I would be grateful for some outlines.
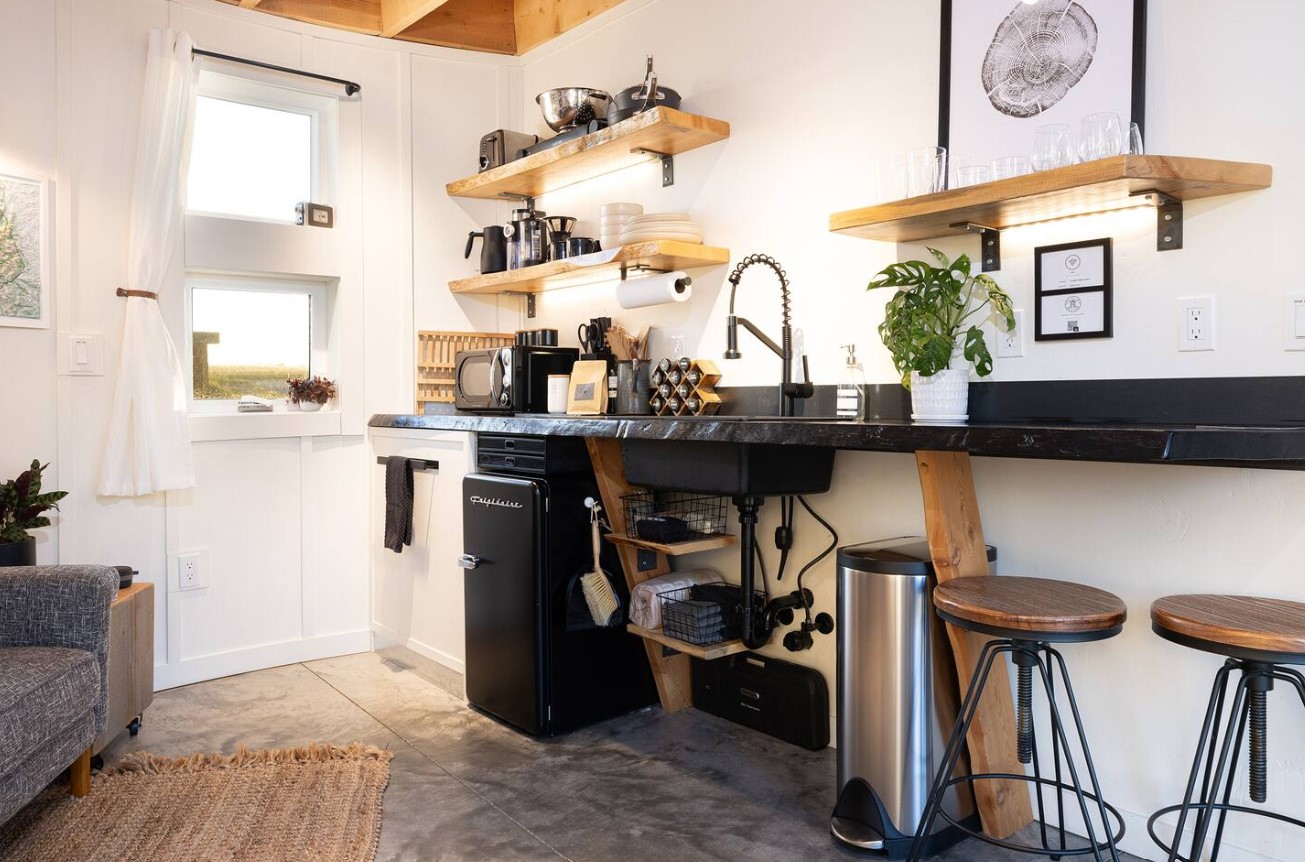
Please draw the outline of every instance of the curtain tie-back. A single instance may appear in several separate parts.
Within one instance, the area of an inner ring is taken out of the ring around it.
[[[157,300],[159,295],[155,292],[140,290],[132,290],[119,287],[116,291],[116,295],[120,297],[136,297]]]

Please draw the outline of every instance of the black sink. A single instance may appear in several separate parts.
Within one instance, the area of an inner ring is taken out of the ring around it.
[[[627,439],[622,441],[623,457],[628,481],[649,488],[731,496],[769,496],[827,492],[830,486],[834,456],[833,448],[761,443]]]

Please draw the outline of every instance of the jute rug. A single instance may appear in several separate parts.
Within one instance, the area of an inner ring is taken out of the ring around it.
[[[90,796],[78,800],[68,795],[66,783],[57,782],[0,829],[0,862],[281,862],[373,862],[381,825],[383,793],[388,782],[391,752],[355,743],[345,747],[315,744],[304,748],[252,751],[241,745],[234,756],[202,754],[178,758],[159,757],[143,753],[127,755],[120,765],[94,777]]]

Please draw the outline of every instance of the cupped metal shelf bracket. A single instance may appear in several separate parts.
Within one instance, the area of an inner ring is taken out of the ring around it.
[[[663,187],[668,187],[674,185],[674,159],[673,155],[659,152],[645,148],[635,148],[630,151],[636,154],[646,155],[660,160],[662,169],[662,177]]]
[[[951,224],[952,229],[960,229],[979,234],[981,242],[981,252],[980,259],[982,272],[996,271],[1001,269],[1001,229],[969,222]]]
[[[1134,197],[1144,197],[1156,209],[1157,239],[1157,251],[1177,250],[1183,248],[1183,222],[1184,210],[1183,201],[1158,190],[1146,190],[1130,194]]]

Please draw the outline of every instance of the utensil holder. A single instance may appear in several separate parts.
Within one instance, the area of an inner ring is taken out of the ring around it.
[[[647,361],[631,360],[625,360],[616,362],[617,371],[616,413],[626,415],[646,415],[652,412],[650,404],[651,391],[650,374],[650,365]]]

